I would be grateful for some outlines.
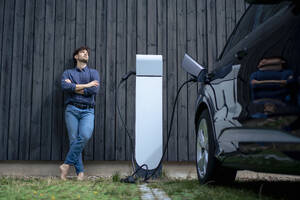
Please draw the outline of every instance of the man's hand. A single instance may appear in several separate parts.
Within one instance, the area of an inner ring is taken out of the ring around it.
[[[84,91],[85,88],[95,87],[99,86],[99,82],[97,80],[93,80],[95,81],[92,81],[86,84],[76,84],[75,92],[78,93],[78,91],[82,91],[80,90]],[[65,81],[67,82],[71,80],[67,79]],[[82,94],[84,93],[80,93],[78,94]]]
[[[65,79],[65,82],[70,83],[72,83],[70,79]]]
[[[99,86],[99,82],[97,80],[93,80],[95,81],[92,81],[85,85],[88,87],[86,88],[93,87],[95,86],[95,87]]]

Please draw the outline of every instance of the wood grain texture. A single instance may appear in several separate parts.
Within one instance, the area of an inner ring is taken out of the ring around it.
[[[14,22],[13,46],[11,73],[10,103],[9,110],[9,131],[10,133],[8,139],[8,161],[19,157],[19,145],[20,141],[19,134],[20,124],[21,90],[21,83],[22,73],[22,69],[18,66],[22,66],[23,52],[24,19],[26,18],[24,16],[25,12],[24,8],[25,6],[25,2],[21,2],[17,1],[15,5]]]
[[[63,135],[68,134],[63,130],[64,124],[64,109],[63,94],[61,91],[60,87],[61,76],[64,70],[65,64],[65,45],[67,41],[66,38],[66,11],[65,13],[66,5],[66,1],[56,0],[55,5],[55,24],[54,31],[55,29],[54,40],[54,50],[53,55],[54,53],[53,64],[53,81],[51,95],[53,105],[52,108],[52,121],[51,144],[51,160],[58,160],[62,159],[62,155]]]
[[[19,157],[20,160],[29,160],[30,150],[31,120],[31,116],[32,82],[33,60],[34,29],[34,17],[35,5],[34,0],[27,0],[26,3],[25,8],[24,35],[24,41],[22,65],[21,92],[21,103],[20,116],[20,120]],[[16,159],[18,158],[13,158]]]
[[[117,39],[116,37],[117,42],[116,63],[116,83],[115,87],[117,88],[117,86],[122,77],[126,72],[126,58],[127,60],[126,53],[126,11],[126,1],[119,1],[117,7]],[[125,160],[126,154],[126,139],[125,130],[123,124],[118,116],[116,119],[116,160]],[[125,123],[126,117],[125,119],[126,113],[126,86],[124,83],[118,92],[117,97],[119,98],[117,99],[119,103],[120,113]]]
[[[36,1],[35,4],[34,38],[33,61],[33,75],[32,96],[31,109],[32,113],[31,118],[31,125],[30,148],[30,160],[41,160],[41,145],[42,123],[42,115],[43,109],[42,105],[43,81],[44,59],[44,54],[45,48],[44,44],[45,38],[45,18],[46,20],[45,10],[46,0],[42,0],[40,1]]]
[[[108,1],[107,12],[107,37],[106,66],[107,66],[106,73],[106,111],[105,128],[106,126],[105,133],[105,160],[116,160],[115,154],[116,150],[116,110],[115,106],[116,100],[115,96],[116,88],[116,63],[117,41],[117,0],[112,0]]]
[[[167,55],[166,59],[167,65],[166,64],[167,69],[167,73],[165,77],[167,80],[167,104],[164,105],[167,107],[167,121],[163,122],[168,124],[168,132],[171,126],[171,119],[173,104],[174,104],[177,91],[177,47],[176,48],[177,42],[176,35],[177,31],[176,14],[176,1],[172,0],[168,0],[167,3],[168,12],[167,13],[167,32],[168,36],[167,39]],[[177,116],[176,111],[174,115],[174,120],[172,128],[171,135],[168,145],[168,160],[173,161],[177,160],[178,153],[177,134]]]
[[[44,47],[45,45],[44,52],[44,64],[45,62],[43,73],[42,104],[42,116],[41,145],[41,160],[51,160],[51,152],[52,126],[53,101],[52,97],[53,93],[52,87],[53,88],[54,56],[54,52],[55,46],[54,48],[55,32],[55,1],[50,0],[46,0],[46,4],[45,13],[46,17],[45,22],[45,32]]]

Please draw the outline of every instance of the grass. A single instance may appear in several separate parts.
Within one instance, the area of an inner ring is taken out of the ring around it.
[[[74,179],[75,180],[62,181],[57,178],[20,178],[4,177],[0,177],[0,199],[49,199],[53,200],[60,199],[125,199],[140,199],[140,193],[138,189],[137,185],[131,184],[125,184],[118,182],[113,182],[112,180],[102,179],[82,181],[81,182]]]
[[[119,172],[115,172],[112,177],[112,181],[115,182],[120,182],[120,173]]]
[[[164,182],[156,182],[149,185],[150,187],[159,188],[163,189],[168,195],[172,200],[177,200],[186,199],[193,200],[191,199],[219,200],[255,200],[260,199],[264,200],[287,199],[298,199],[297,197],[299,196],[298,192],[300,184],[299,182],[281,182],[253,181],[237,181],[230,185],[217,185],[212,183],[205,185],[200,185],[197,180],[171,180]]]
[[[0,177],[0,199],[46,199],[50,200],[67,199],[134,199],[140,199],[141,194],[138,188],[138,184],[133,184],[119,183],[120,175],[117,171],[110,179],[99,178],[94,180],[78,181],[74,178],[67,181],[62,181],[57,178],[24,178]],[[300,182],[284,181],[237,181],[230,185],[218,185],[211,183],[204,185],[200,185],[197,180],[171,180],[167,178],[151,180],[148,186],[155,188],[160,188],[166,192],[172,200],[178,200],[184,199],[227,200],[252,200],[256,199],[269,200],[273,200],[298,199],[299,194]]]

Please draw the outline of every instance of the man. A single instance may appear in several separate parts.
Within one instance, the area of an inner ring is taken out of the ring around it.
[[[82,158],[82,152],[85,146],[92,135],[94,126],[94,110],[95,102],[94,98],[99,89],[99,84],[100,80],[98,72],[94,69],[90,69],[87,65],[89,57],[89,47],[81,47],[73,52],[73,56],[75,64],[75,68],[64,71],[61,81],[62,90],[66,92],[66,99],[65,120],[70,142],[70,148],[64,163],[59,167],[61,172],[61,179],[65,180],[69,170],[70,166],[74,166],[76,171],[78,180],[84,180],[84,172]]]

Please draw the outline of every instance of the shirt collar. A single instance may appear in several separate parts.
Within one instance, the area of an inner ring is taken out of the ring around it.
[[[82,71],[85,72],[87,70],[88,66],[86,65],[81,71],[76,65],[75,69],[80,72]]]

